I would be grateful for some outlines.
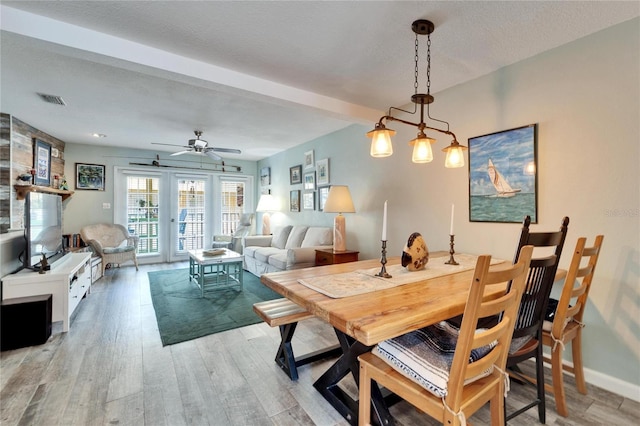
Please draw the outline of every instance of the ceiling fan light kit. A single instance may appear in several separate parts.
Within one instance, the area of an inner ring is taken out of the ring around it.
[[[430,35],[434,30],[435,26],[431,21],[424,19],[413,21],[411,29],[415,34],[415,70],[414,93],[410,99],[414,104],[414,111],[408,111],[394,107],[390,107],[387,115],[380,118],[374,129],[366,134],[372,139],[370,153],[371,157],[386,157],[393,154],[391,138],[396,132],[386,127],[383,122],[396,121],[419,128],[416,138],[408,143],[414,147],[412,158],[413,163],[422,163],[431,162],[433,158],[431,144],[435,143],[435,139],[426,136],[425,130],[430,130],[452,136],[451,145],[442,149],[446,154],[445,167],[450,168],[464,167],[464,151],[468,149],[457,141],[455,134],[449,130],[449,122],[430,117],[429,105],[434,102],[434,98],[430,93],[430,64],[431,60],[430,49],[431,44]],[[427,35],[427,93],[418,93],[418,35]],[[420,121],[416,123],[392,116],[392,110],[398,111],[410,114],[416,114],[419,105]],[[429,126],[424,120],[426,104],[426,118],[446,125],[446,129]]]

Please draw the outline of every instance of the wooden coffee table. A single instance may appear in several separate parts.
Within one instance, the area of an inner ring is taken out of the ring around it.
[[[202,296],[204,297],[205,288],[210,289],[229,288],[227,287],[239,286],[239,290],[243,291],[243,255],[227,249],[223,254],[213,256],[205,255],[203,249],[197,250],[188,250],[189,258],[189,274],[190,280],[200,287]]]

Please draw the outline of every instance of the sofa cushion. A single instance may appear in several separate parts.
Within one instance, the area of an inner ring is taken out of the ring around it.
[[[268,263],[268,258],[273,255],[275,254],[282,253],[283,249],[279,249],[274,247],[262,247],[258,248],[254,251],[253,256],[256,260],[266,263]]]
[[[287,240],[292,228],[291,224],[283,227],[274,227],[271,243],[271,247],[279,248],[280,249],[284,249],[286,245]]]
[[[309,227],[301,225],[294,225],[289,234],[285,248],[287,249],[300,247],[302,242]]]
[[[245,257],[248,257],[255,258],[255,251],[261,247],[259,246],[249,246],[243,248],[243,253]]]
[[[271,255],[268,260],[269,265],[271,265],[279,269],[280,270],[286,270],[287,268],[287,255],[286,251],[284,251],[280,250],[279,253]]]
[[[309,227],[301,244],[300,247],[304,247],[325,246],[333,245],[333,229],[329,227]]]

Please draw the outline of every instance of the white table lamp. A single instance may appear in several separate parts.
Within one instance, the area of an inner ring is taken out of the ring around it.
[[[259,200],[256,210],[258,212],[262,212],[262,235],[271,235],[270,226],[270,216],[269,212],[273,212],[278,211],[279,207],[277,199],[269,193],[270,194],[262,194]]]
[[[333,185],[330,189],[324,207],[324,212],[333,213],[338,213],[334,220],[334,252],[346,251],[346,235],[345,218],[341,213],[355,213],[355,210],[348,186],[342,185]]]

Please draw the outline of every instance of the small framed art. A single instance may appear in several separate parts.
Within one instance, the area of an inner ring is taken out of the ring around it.
[[[314,152],[315,151],[311,150],[304,153],[304,168],[305,170],[312,169],[315,167],[314,154]]]
[[[304,192],[303,195],[303,209],[306,210],[315,210],[315,192]]]
[[[35,170],[34,181],[35,185],[49,186],[51,179],[51,145],[38,139],[34,139],[33,150],[33,167]]]
[[[105,165],[76,163],[76,189],[85,190],[94,190],[105,191]]]
[[[290,193],[290,211],[293,212],[300,212],[300,190],[291,190]]]
[[[325,185],[329,184],[329,159],[321,159],[316,164],[316,185]]]
[[[532,223],[537,223],[537,123],[476,137],[469,138],[469,218],[471,222],[489,222],[520,223],[526,215],[531,216]]]
[[[296,166],[290,167],[290,184],[301,184],[302,182],[302,165],[298,165]]]
[[[323,187],[319,187],[317,193],[318,191],[318,208],[319,212],[324,210],[324,206],[329,194],[330,186],[325,186]]]
[[[260,178],[261,186],[267,186],[271,184],[271,178],[270,167],[262,167],[260,171]]]
[[[316,189],[315,180],[315,171],[313,172],[305,173],[304,176],[304,189],[307,190],[314,190]]]

